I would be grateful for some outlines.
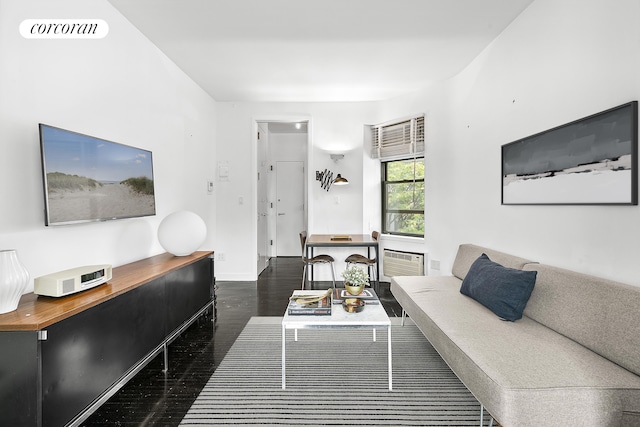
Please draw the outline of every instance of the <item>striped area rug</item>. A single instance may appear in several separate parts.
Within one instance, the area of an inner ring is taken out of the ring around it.
[[[377,341],[373,343],[371,330],[299,330],[297,343],[293,337],[293,331],[287,331],[287,390],[281,390],[281,317],[252,317],[182,421],[180,426],[209,425],[264,426],[300,426],[352,425],[369,426],[479,426],[480,405],[444,362],[418,329],[411,322],[401,327],[398,319],[392,319],[393,375],[393,391],[388,391],[387,362],[387,333],[380,330],[377,334]]]

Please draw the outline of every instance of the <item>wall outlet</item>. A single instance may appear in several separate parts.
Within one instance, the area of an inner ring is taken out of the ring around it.
[[[438,260],[431,260],[430,263],[430,268],[434,270],[440,270],[440,261]]]
[[[225,261],[225,254],[223,253],[217,253],[216,256],[217,256],[217,260],[220,261]]]

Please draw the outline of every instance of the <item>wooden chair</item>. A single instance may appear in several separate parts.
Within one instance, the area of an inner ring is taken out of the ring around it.
[[[370,277],[375,279],[376,283],[378,283],[378,279],[376,273],[377,258],[369,258],[363,255],[359,254],[351,254],[345,259],[345,263],[347,263],[347,267],[352,264],[358,264],[367,266],[367,271]],[[371,235],[374,240],[378,241],[379,234],[377,231],[373,231]]]
[[[307,270],[309,266],[313,266],[317,264],[330,264],[331,268],[333,287],[335,290],[335,270],[334,263],[335,261],[333,257],[325,254],[317,255],[311,258],[307,258],[306,253],[306,248],[307,232],[303,230],[300,234],[300,239],[302,251],[302,260],[305,264],[302,281],[302,288],[300,289],[305,289],[305,282]]]

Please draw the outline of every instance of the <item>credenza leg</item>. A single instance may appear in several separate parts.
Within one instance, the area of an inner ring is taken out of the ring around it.
[[[164,373],[168,372],[168,345],[166,341],[163,345],[163,350],[164,366],[163,371]]]

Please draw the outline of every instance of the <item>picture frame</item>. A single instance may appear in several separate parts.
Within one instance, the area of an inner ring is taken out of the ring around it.
[[[633,101],[501,146],[502,180],[501,205],[638,205],[638,101]]]

